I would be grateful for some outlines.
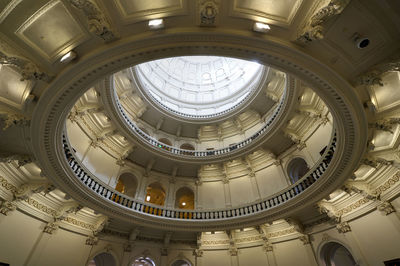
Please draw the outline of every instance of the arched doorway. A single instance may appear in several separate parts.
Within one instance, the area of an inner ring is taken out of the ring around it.
[[[88,266],[116,266],[116,262],[113,256],[109,253],[104,252],[95,256],[87,265]]]
[[[289,177],[292,184],[296,183],[299,179],[305,175],[309,170],[309,168],[306,162],[303,158],[298,157],[293,159],[289,162],[289,163],[287,167],[287,173]]]
[[[351,253],[347,248],[340,244],[336,242],[327,242],[322,248],[320,253],[320,257],[321,261],[325,264],[322,265],[329,266],[353,266],[357,265],[357,264],[354,258]]]

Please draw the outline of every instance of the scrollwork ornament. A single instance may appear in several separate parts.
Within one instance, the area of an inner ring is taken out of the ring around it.
[[[216,22],[216,16],[218,15],[219,11],[216,2],[212,1],[204,1],[201,3],[200,10],[200,25],[203,26],[215,26]]]
[[[339,233],[343,233],[343,234],[351,231],[351,229],[350,225],[346,222],[340,222],[342,223],[338,223],[336,226],[337,229]]]
[[[377,209],[384,215],[386,216],[390,214],[395,212],[396,211],[392,204],[390,202],[386,201],[383,202],[379,205],[378,205]]]
[[[5,200],[0,202],[0,213],[6,216],[11,212],[15,211],[17,208],[16,204],[13,202]]]

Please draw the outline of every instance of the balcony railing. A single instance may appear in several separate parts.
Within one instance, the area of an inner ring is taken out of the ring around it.
[[[114,93],[117,108],[122,116],[126,123],[130,128],[134,135],[149,145],[153,148],[176,155],[191,157],[214,157],[229,153],[245,147],[257,140],[267,132],[268,127],[274,122],[281,110],[284,105],[286,96],[286,92],[284,92],[278,105],[275,109],[272,115],[265,121],[263,127],[246,139],[238,143],[223,148],[212,150],[188,150],[175,147],[165,144],[153,138],[140,129],[129,117],[120,103],[118,98],[116,94]]]
[[[209,220],[224,219],[228,219],[260,213],[281,205],[302,193],[314,184],[317,180],[323,176],[333,158],[336,148],[336,142],[337,140],[336,133],[334,133],[330,143],[324,153],[316,164],[300,179],[297,182],[283,190],[263,200],[250,204],[227,209],[213,210],[190,210],[172,209],[143,202],[127,196],[113,189],[90,174],[90,172],[77,160],[73,151],[65,134],[62,136],[63,148],[66,160],[75,176],[88,188],[101,197],[116,204],[124,207],[135,212],[157,216],[169,219]]]

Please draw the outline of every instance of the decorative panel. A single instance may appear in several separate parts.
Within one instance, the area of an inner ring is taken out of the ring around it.
[[[22,40],[32,47],[49,61],[52,61],[62,54],[66,52],[81,43],[84,39],[88,38],[88,35],[80,25],[73,17],[69,11],[61,1],[51,1],[35,13],[19,27],[16,33]]]
[[[118,8],[123,17],[126,22],[132,22],[151,19],[181,14],[185,13],[186,5],[186,0],[154,0],[150,1],[136,0],[118,0],[117,3]]]
[[[2,23],[5,19],[12,11],[18,4],[22,2],[22,0],[3,0],[1,1],[0,2],[0,23]]]
[[[278,0],[280,1],[272,0],[233,0],[230,9],[230,15],[236,17],[243,17],[257,21],[262,22],[283,26],[289,26],[297,12],[303,0]]]

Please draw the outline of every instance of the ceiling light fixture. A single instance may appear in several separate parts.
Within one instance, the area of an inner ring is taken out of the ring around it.
[[[153,19],[155,20],[150,20],[148,23],[149,28],[154,30],[156,29],[160,29],[164,27],[164,24],[163,19]]]
[[[70,62],[77,57],[77,56],[76,52],[75,52],[71,50],[61,57],[60,62],[63,63],[68,63]]]
[[[150,196],[149,194],[146,198],[146,201],[150,201]]]
[[[184,202],[182,202],[182,206],[186,206],[186,203]]]
[[[253,27],[253,31],[264,33],[268,32],[270,30],[270,26],[267,24],[259,22],[255,22]]]

